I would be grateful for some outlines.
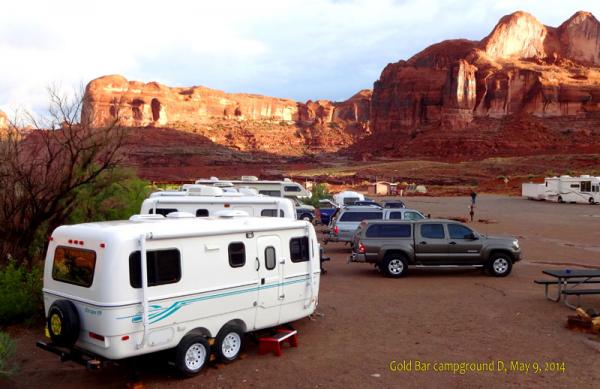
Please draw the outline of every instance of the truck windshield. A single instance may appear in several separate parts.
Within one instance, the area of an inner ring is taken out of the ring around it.
[[[58,246],[55,251],[54,255],[52,273],[52,278],[55,280],[80,286],[89,287],[92,285],[95,267],[96,255],[95,251],[72,247]]]

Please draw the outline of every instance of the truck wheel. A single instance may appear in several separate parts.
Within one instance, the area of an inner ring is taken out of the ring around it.
[[[179,372],[185,376],[192,376],[199,373],[205,366],[210,356],[210,347],[206,338],[200,335],[194,334],[189,334],[183,337],[176,349],[175,362],[175,366]]]
[[[382,269],[385,275],[396,278],[400,277],[405,275],[407,271],[407,262],[405,258],[400,254],[394,254],[386,257],[383,263]]]
[[[300,219],[305,221],[312,222],[312,218],[313,219],[311,215],[309,214],[303,214]]]
[[[80,327],[80,322],[76,307],[71,301],[65,300],[55,300],[48,311],[47,326],[50,337],[53,343],[59,346],[70,347],[75,344],[79,335]]]
[[[504,277],[508,275],[511,271],[512,267],[512,260],[508,254],[500,253],[494,253],[491,257],[488,264],[488,270],[491,275],[497,277]]]
[[[238,326],[232,325],[225,325],[219,332],[214,343],[216,348],[215,353],[218,360],[225,363],[229,363],[237,359],[241,351],[243,344],[243,331]]]

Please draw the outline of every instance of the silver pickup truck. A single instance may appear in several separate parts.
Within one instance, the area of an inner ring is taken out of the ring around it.
[[[383,274],[392,277],[399,277],[405,275],[409,266],[418,267],[481,267],[487,270],[491,275],[501,277],[509,274],[514,263],[521,259],[521,251],[517,239],[510,237],[496,237],[479,234],[463,224],[455,221],[445,220],[426,219],[413,221],[368,221],[361,223],[353,238],[353,251],[349,258],[349,262],[363,262],[375,264]]]

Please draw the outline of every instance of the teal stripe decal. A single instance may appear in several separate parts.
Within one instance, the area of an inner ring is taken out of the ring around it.
[[[192,304],[196,302],[209,300],[247,293],[256,292],[262,290],[304,282],[310,279],[310,276],[304,276],[303,278],[291,281],[280,283],[275,283],[266,285],[254,286],[249,288],[213,294],[174,302],[174,303],[167,307],[163,307],[159,305],[150,305],[148,318],[150,324],[158,322],[170,316],[185,306]],[[130,319],[134,323],[138,323],[142,322],[142,312],[138,312],[137,314],[131,316],[119,317],[116,319]]]

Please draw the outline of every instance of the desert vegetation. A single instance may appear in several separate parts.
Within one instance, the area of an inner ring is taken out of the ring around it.
[[[0,251],[0,375],[10,374],[15,368],[8,361],[16,346],[2,328],[12,324],[37,322],[43,318],[41,291],[43,258],[47,240],[53,229],[62,224],[127,218],[138,210],[149,189],[148,182],[139,179],[132,170],[123,167],[123,151],[127,141],[127,130],[119,124],[118,114],[107,126],[95,128],[90,125],[92,117],[81,120],[82,94],[67,97],[59,93],[56,88],[49,88],[49,109],[43,114],[20,112],[10,123],[7,130],[0,135]]]

